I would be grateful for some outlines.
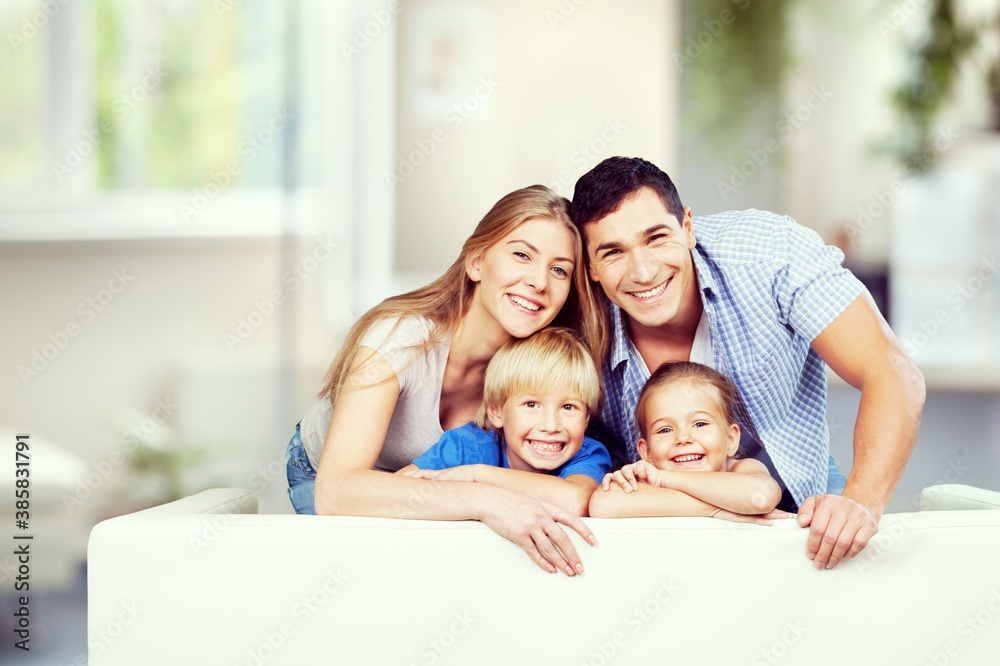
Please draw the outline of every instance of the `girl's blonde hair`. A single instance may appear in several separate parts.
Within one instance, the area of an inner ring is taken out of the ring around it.
[[[328,399],[335,405],[357,354],[361,341],[375,322],[385,319],[424,316],[433,323],[432,338],[422,345],[424,351],[439,340],[449,337],[469,308],[476,285],[466,274],[467,262],[483,253],[523,223],[531,219],[545,218],[559,221],[574,237],[574,256],[573,287],[553,324],[568,327],[578,331],[590,352],[598,359],[607,345],[606,330],[587,275],[583,246],[579,232],[570,220],[568,200],[542,185],[534,185],[510,193],[499,200],[482,219],[465,243],[459,256],[449,269],[437,280],[415,291],[388,298],[365,313],[350,329],[340,350],[328,369],[319,397]]]
[[[678,382],[684,382],[706,388],[711,392],[727,425],[738,424],[734,409],[737,393],[733,384],[726,376],[714,369],[699,363],[682,361],[663,364],[652,374],[641,389],[636,408],[635,417],[640,434],[644,439],[648,438],[646,412],[648,404],[654,393]]]
[[[476,417],[476,424],[485,430],[495,430],[489,419],[487,410],[501,408],[512,396],[527,395],[542,395],[564,390],[586,405],[588,417],[600,409],[602,394],[601,382],[593,357],[578,335],[568,328],[554,327],[541,330],[526,338],[510,340],[497,351],[486,370],[483,403]]]

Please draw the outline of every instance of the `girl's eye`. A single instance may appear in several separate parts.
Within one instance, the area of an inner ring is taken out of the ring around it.
[[[559,276],[565,278],[570,276],[569,272],[564,268],[560,266],[556,266],[551,270]]]
[[[672,428],[668,427],[665,426],[657,431],[657,434],[668,434],[672,432]]]
[[[696,427],[703,427],[708,425],[710,424],[706,421],[699,421],[694,423],[695,428]]]

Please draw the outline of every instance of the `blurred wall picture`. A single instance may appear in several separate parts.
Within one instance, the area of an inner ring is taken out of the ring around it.
[[[539,182],[570,198],[577,179],[609,156],[641,156],[669,173],[695,216],[752,208],[788,215],[842,251],[926,380],[927,398],[916,447],[887,510],[915,511],[919,489],[947,481],[1000,490],[1000,11],[992,0],[850,0],[836,5],[802,0],[550,0],[0,0],[0,348],[6,380],[0,386],[0,428],[6,452],[30,441],[30,524],[34,539],[31,652],[12,644],[16,565],[11,547],[0,548],[0,661],[5,664],[86,664],[86,542],[96,522],[216,487],[246,488],[258,494],[261,513],[290,513],[284,447],[316,395],[350,325],[384,298],[420,287],[445,272],[485,211],[505,193]],[[845,475],[851,470],[860,393],[830,372],[827,415],[831,452]],[[0,468],[0,536],[8,546],[16,525],[14,453]]]

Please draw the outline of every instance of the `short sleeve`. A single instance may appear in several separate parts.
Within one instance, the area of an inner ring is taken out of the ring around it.
[[[837,318],[866,288],[848,269],[843,267],[844,255],[837,247],[825,245],[817,233],[785,217],[777,235],[779,251],[778,261],[784,263],[779,268],[775,285],[775,293],[781,322],[811,342]]]
[[[430,338],[431,323],[424,318],[409,317],[405,318],[389,318],[380,320],[372,324],[359,343],[361,346],[376,350],[398,376],[412,361],[415,353],[422,351],[424,343]]]
[[[585,437],[579,452],[559,470],[558,476],[563,479],[573,475],[585,475],[593,479],[598,483],[602,482],[604,475],[612,471],[612,463],[609,453],[603,444],[589,437]]]
[[[437,470],[472,464],[487,464],[495,466],[499,465],[499,446],[492,440],[492,436],[470,423],[458,428],[445,431],[437,443],[413,461],[414,465],[420,469]]]

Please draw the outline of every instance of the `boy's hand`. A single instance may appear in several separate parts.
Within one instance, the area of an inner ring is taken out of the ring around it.
[[[630,493],[638,488],[638,482],[641,481],[655,486],[659,484],[661,471],[651,464],[645,461],[640,461],[623,466],[620,470],[605,475],[601,485],[603,491],[609,491],[613,481],[621,485],[625,493]]]
[[[440,480],[441,481],[456,481],[475,482],[474,465],[464,465],[456,467],[436,470],[417,469],[404,474],[413,478]]]

